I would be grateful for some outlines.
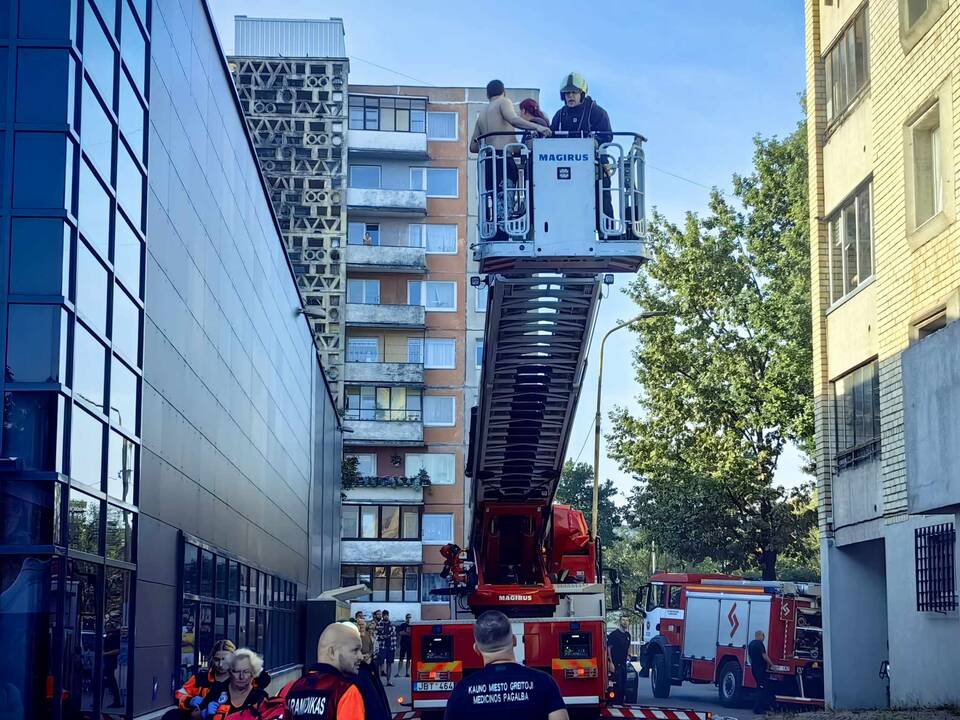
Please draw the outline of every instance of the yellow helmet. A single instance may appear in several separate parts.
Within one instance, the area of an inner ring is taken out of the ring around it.
[[[588,93],[588,85],[584,76],[576,72],[570,72],[565,77],[560,92],[561,96],[561,100],[565,99],[563,94],[570,92],[581,91],[585,97]]]

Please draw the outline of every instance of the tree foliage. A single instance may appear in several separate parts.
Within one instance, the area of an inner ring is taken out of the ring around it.
[[[631,495],[629,517],[672,557],[691,563],[710,558],[727,568],[757,567],[766,579],[775,578],[778,558],[784,555],[810,562],[808,539],[815,520],[809,485],[787,492],[773,484],[778,461],[789,442],[810,453],[813,435],[806,131],[804,122],[785,140],[756,138],[753,173],[733,178],[734,202],[714,189],[704,218],[690,212],[680,226],[655,213],[651,226],[652,261],[627,291],[642,309],[664,311],[670,316],[635,325],[639,342],[633,354],[642,411],[637,417],[622,409],[614,413],[614,429],[608,439],[615,459],[639,479]]]
[[[559,503],[568,505],[583,512],[589,527],[592,523],[593,467],[585,463],[575,463],[568,459],[564,465],[555,499]],[[609,547],[614,542],[615,532],[624,522],[622,510],[613,502],[617,492],[612,480],[608,479],[600,483],[598,503],[598,534],[604,547]]]

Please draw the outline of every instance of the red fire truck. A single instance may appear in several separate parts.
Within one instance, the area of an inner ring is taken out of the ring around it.
[[[638,593],[635,609],[643,616],[643,641],[640,654],[643,674],[649,673],[653,693],[656,698],[668,698],[672,686],[679,686],[684,682],[717,684],[720,703],[730,708],[742,703],[748,691],[756,688],[746,650],[756,631],[763,631],[777,698],[779,702],[818,705],[824,704],[820,589],[818,584],[769,581],[750,581],[730,576],[659,572]]]

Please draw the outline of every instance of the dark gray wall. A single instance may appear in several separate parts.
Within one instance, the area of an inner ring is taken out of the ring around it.
[[[957,419],[957,410],[960,406],[960,322],[955,322],[907,348],[902,355],[905,442],[909,508],[911,513],[960,508],[960,425]]]
[[[339,479],[340,435],[331,399],[320,371],[307,321],[296,313],[299,297],[204,0],[173,0],[153,6],[150,141],[142,432],[143,440],[134,713],[168,705],[179,636],[177,608],[178,530],[189,533],[270,572],[298,582],[301,593],[337,585],[339,551]],[[311,545],[322,552],[311,561]]]

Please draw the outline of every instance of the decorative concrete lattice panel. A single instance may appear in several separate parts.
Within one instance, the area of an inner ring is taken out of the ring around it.
[[[339,406],[343,395],[344,304],[346,281],[345,249],[346,245],[346,94],[348,63],[345,59],[236,57],[229,59],[243,110],[283,233],[286,249],[294,268],[323,365]]]

